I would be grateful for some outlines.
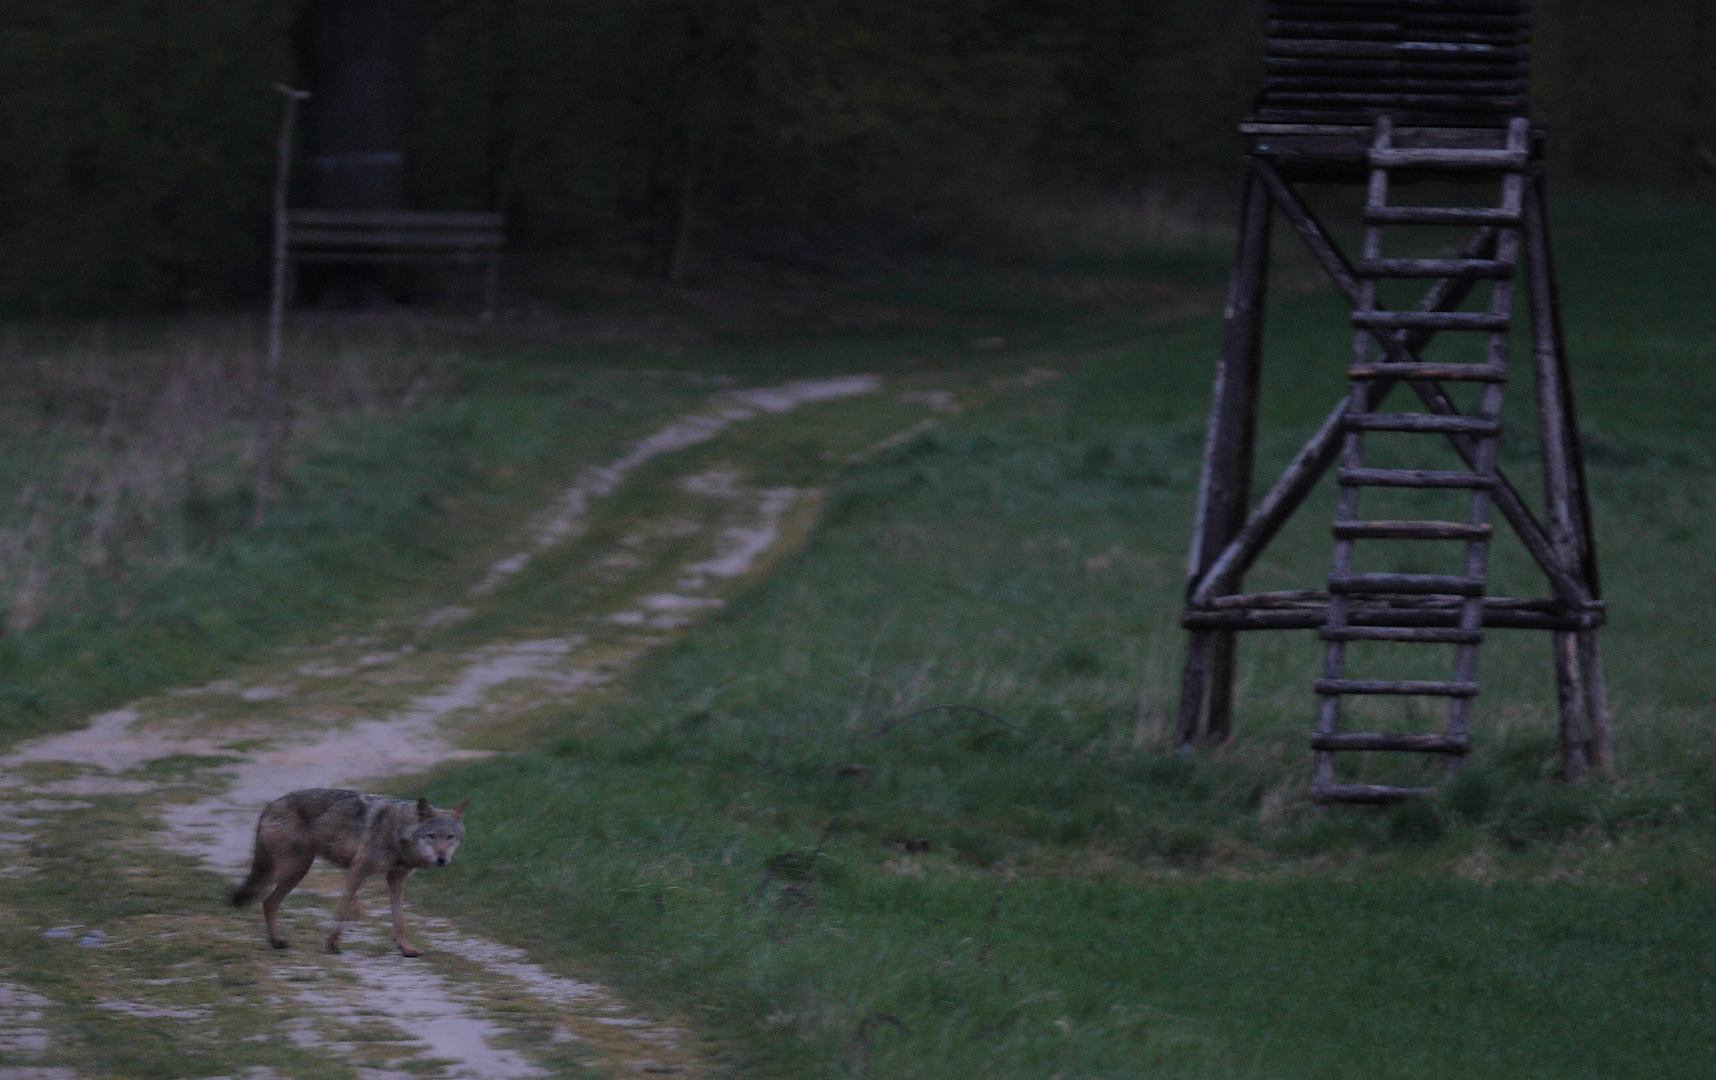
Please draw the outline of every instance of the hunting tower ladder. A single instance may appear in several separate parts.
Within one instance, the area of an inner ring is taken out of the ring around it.
[[[1469,750],[1480,644],[1491,627],[1550,631],[1559,693],[1562,770],[1569,780],[1610,767],[1609,720],[1596,632],[1605,619],[1544,205],[1543,134],[1526,119],[1530,20],[1524,0],[1270,0],[1265,87],[1254,116],[1239,128],[1247,144],[1244,213],[1212,403],[1182,625],[1190,631],[1178,720],[1181,743],[1225,740],[1230,734],[1237,631],[1318,628],[1324,643],[1323,673],[1311,686],[1317,700],[1311,797],[1322,802],[1395,802],[1432,789],[1356,782],[1336,772],[1339,753],[1384,752],[1440,755],[1451,773]],[[1279,210],[1350,305],[1354,341],[1347,393],[1256,506],[1250,505],[1272,216]],[[1331,465],[1338,485],[1331,569],[1324,589],[1246,593],[1242,578]],[[1496,462],[1516,282],[1523,275],[1546,511],[1541,521]],[[1343,731],[1343,704],[1355,694],[1447,701],[1441,731],[1395,733]],[[1487,590],[1493,511],[1516,533],[1549,582],[1547,598],[1496,597]],[[1363,249],[1356,261],[1341,250],[1300,192],[1299,184],[1364,184]],[[1356,552],[1393,540],[1464,545],[1460,573],[1358,572]],[[1436,680],[1350,670],[1348,647],[1356,642],[1386,643],[1378,652],[1453,646],[1452,671]],[[1367,441],[1382,432],[1447,442],[1464,469],[1388,468],[1366,462]],[[1384,519],[1362,513],[1386,489],[1464,491],[1463,520]],[[1394,201],[1397,186],[1424,183],[1433,193],[1493,191],[1494,202],[1435,205]],[[1463,250],[1391,255],[1411,233],[1469,231]],[[1428,345],[1442,336],[1476,336],[1477,347],[1434,362],[1423,357]],[[1389,308],[1382,301],[1413,279],[1429,285],[1414,306]],[[1401,385],[1417,398],[1417,411],[1378,411]]]

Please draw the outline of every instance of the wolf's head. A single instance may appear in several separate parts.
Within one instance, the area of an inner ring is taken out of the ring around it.
[[[410,847],[422,866],[445,866],[450,862],[464,835],[462,816],[469,802],[468,798],[451,809],[440,809],[432,806],[426,798],[418,798],[416,805],[419,823],[411,836]]]

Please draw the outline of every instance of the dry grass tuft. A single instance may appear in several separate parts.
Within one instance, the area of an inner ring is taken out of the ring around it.
[[[189,554],[248,521],[257,451],[257,419],[262,361],[258,337],[247,324],[183,326],[154,341],[114,342],[116,335],[100,324],[61,341],[0,343],[0,607],[6,632],[26,632],[57,611],[77,606],[109,581],[122,582],[137,571],[181,565]],[[289,356],[285,402],[295,446],[313,444],[319,432],[345,413],[373,414],[407,408],[440,390],[450,357],[446,351],[383,338],[345,345],[306,341]]]

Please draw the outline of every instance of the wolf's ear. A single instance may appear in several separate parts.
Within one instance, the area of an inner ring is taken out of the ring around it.
[[[434,815],[434,809],[428,799],[421,797],[416,801],[416,810],[420,820],[426,820]]]
[[[462,818],[464,812],[470,803],[470,799],[466,798],[453,807],[449,812],[456,818]]]

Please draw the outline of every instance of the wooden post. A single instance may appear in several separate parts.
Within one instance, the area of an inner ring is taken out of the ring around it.
[[[1198,739],[1209,679],[1210,655],[1217,633],[1209,631],[1192,631],[1189,636],[1182,674],[1182,686],[1176,725],[1177,741],[1183,747],[1190,747]]]
[[[1582,714],[1583,696],[1580,676],[1577,633],[1558,631],[1551,634],[1557,680],[1560,721],[1559,730],[1561,747],[1563,779],[1570,782],[1585,778],[1588,768],[1587,745]]]
[[[273,87],[286,98],[279,142],[273,213],[274,232],[271,298],[268,331],[268,350],[259,423],[259,446],[252,526],[259,529],[265,524],[275,438],[279,373],[281,360],[283,324],[287,296],[289,272],[287,203],[291,169],[291,148],[297,105],[311,94],[276,83]]]
[[[1606,695],[1606,683],[1596,631],[1584,631],[1577,634],[1581,677],[1583,685],[1587,723],[1588,760],[1592,768],[1605,775],[1613,775],[1614,763],[1610,729],[1610,715]]]
[[[1553,275],[1541,171],[1533,173],[1525,193],[1525,232],[1540,438],[1544,477],[1547,530],[1558,559],[1578,580],[1580,601],[1595,599],[1598,585],[1589,511],[1559,315],[1559,302]],[[1566,778],[1570,780],[1584,776],[1588,764],[1606,771],[1612,764],[1608,709],[1598,647],[1593,631],[1557,634],[1555,648]]]
[[[1262,335],[1268,273],[1272,203],[1266,188],[1250,169],[1245,180],[1244,211],[1237,262],[1230,284],[1221,354],[1214,384],[1197,513],[1189,560],[1188,595],[1246,521],[1255,448]],[[1235,644],[1233,631],[1194,632],[1189,647],[1182,689],[1179,732],[1182,743],[1190,743],[1198,736],[1198,713],[1208,704],[1204,733],[1213,741],[1224,741],[1230,734]]]
[[[1562,430],[1572,486],[1571,497],[1578,554],[1577,570],[1586,588],[1590,600],[1602,597],[1589,498],[1589,490],[1578,433],[1577,415],[1547,219],[1545,177],[1540,170],[1530,177],[1529,210],[1535,220],[1532,230],[1538,236],[1537,249],[1532,254],[1532,265],[1541,267],[1543,298],[1558,382]],[[1611,735],[1611,716],[1606,694],[1606,683],[1596,631],[1586,630],[1577,635],[1580,674],[1583,689],[1588,761],[1593,770],[1612,775],[1614,765]],[[1534,297],[1533,326],[1539,317]]]

